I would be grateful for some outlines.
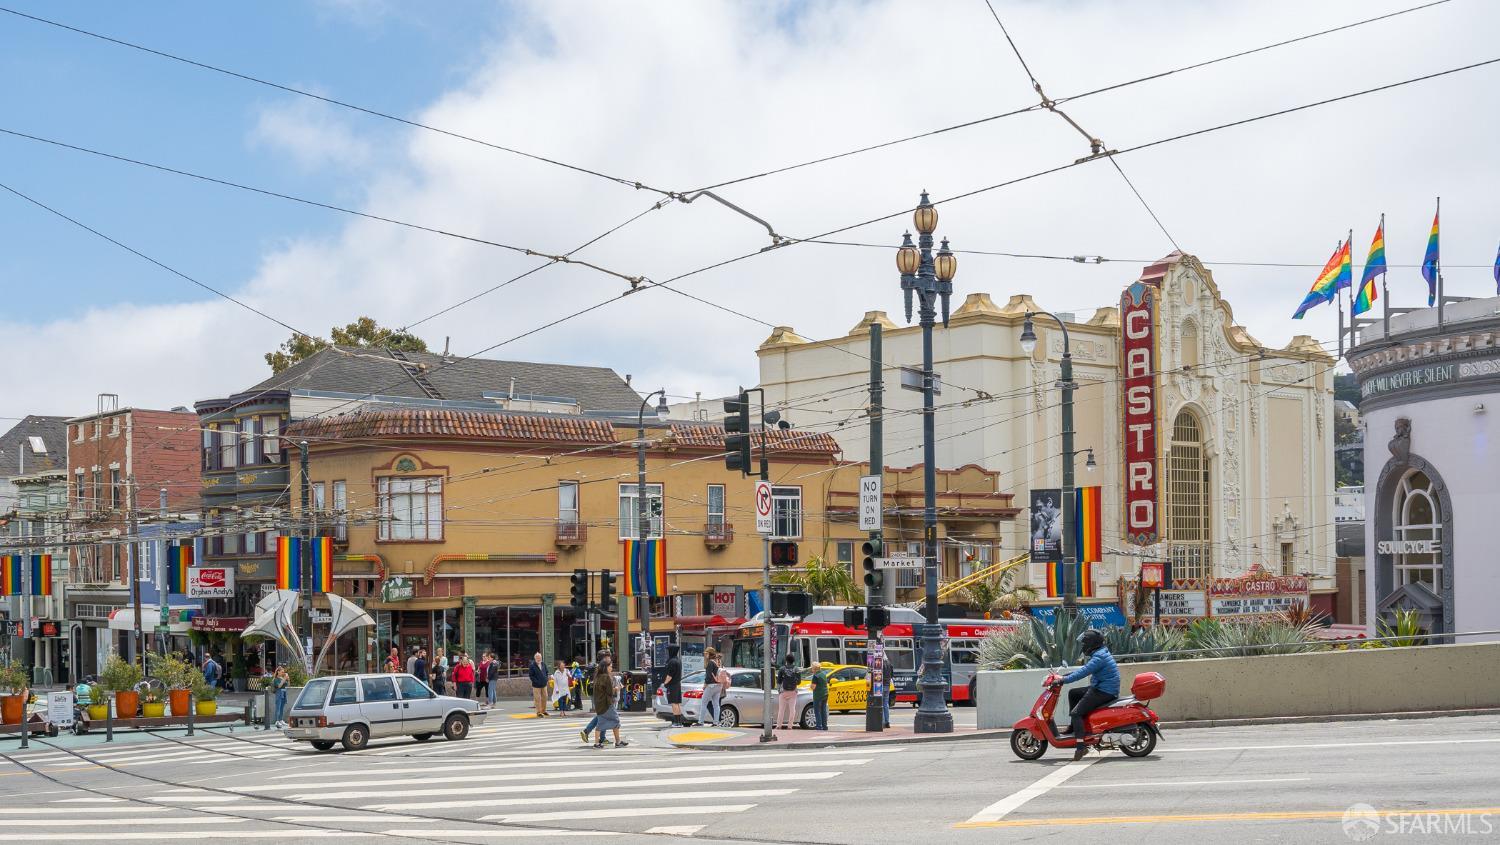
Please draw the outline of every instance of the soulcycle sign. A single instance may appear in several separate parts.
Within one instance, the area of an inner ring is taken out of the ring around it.
[[[1155,544],[1159,539],[1159,494],[1157,352],[1155,336],[1156,316],[1156,288],[1137,281],[1123,292],[1120,303],[1122,327],[1123,397],[1123,443],[1125,475],[1124,508],[1125,541],[1138,545]]]

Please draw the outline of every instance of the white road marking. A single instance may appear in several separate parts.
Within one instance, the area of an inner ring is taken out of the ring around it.
[[[319,815],[315,816],[301,815],[289,815],[271,816],[270,820],[285,822],[302,822],[310,819],[322,823],[372,823],[421,822],[426,820],[415,817],[388,816],[379,814],[367,814],[365,815]],[[289,834],[288,839],[295,838],[295,834]]]
[[[6,819],[2,827],[53,827],[91,825],[140,825],[148,822],[152,825],[168,824],[200,825],[227,822],[232,824],[250,820],[246,819],[228,818],[202,815],[182,817],[154,817],[148,820],[140,818],[77,819]]]
[[[516,814],[499,814],[482,816],[480,820],[513,823],[605,819],[676,815],[708,815],[738,813],[753,808],[756,804],[736,804],[732,805],[669,806],[649,807],[606,808],[555,812]]]
[[[407,836],[425,839],[437,837],[504,838],[557,836],[567,838],[578,836],[607,836],[620,837],[621,833],[613,831],[554,829],[433,829],[415,828],[413,829],[390,829],[378,832],[380,835]]]
[[[59,799],[53,803],[115,803],[122,802],[126,799],[111,797],[80,797],[63,799]]]
[[[773,797],[788,795],[797,792],[795,788],[771,788],[767,789],[711,790],[680,792],[644,792],[581,796],[573,795],[503,799],[493,799],[447,802],[432,802],[416,804],[377,804],[360,806],[361,810],[406,810],[469,807],[542,806],[546,805],[575,804],[585,801],[592,804],[623,801],[698,800],[728,798]],[[728,782],[741,782],[740,778],[724,778]],[[688,782],[694,784],[703,783],[703,779],[693,779]]]
[[[745,778],[735,775],[720,776],[640,779],[636,780],[593,781],[570,784],[529,784],[487,787],[460,787],[438,790],[403,790],[402,795],[413,796],[524,794],[567,790],[572,792],[609,790],[635,787],[654,788],[666,786],[709,784],[744,784]],[[446,809],[490,806],[494,801],[488,798],[467,798],[422,802],[391,802],[363,805],[359,809],[402,811],[424,809]],[[776,783],[825,780],[839,776],[842,771],[780,773],[776,775]],[[389,791],[366,793],[364,797],[385,797]],[[591,795],[576,800],[591,800]],[[338,796],[319,796],[325,798]]]
[[[1000,821],[1006,815],[1033,799],[1042,795],[1085,770],[1101,757],[1095,757],[1069,763],[1051,772],[1034,783],[986,807],[968,819],[968,823]]]
[[[1226,751],[1248,751],[1367,747],[1414,746],[1426,745],[1500,743],[1500,738],[1476,738],[1472,739],[1448,739],[1346,742],[1299,744],[1257,745],[1176,748],[1158,748],[1157,753],[1208,753]]]
[[[43,842],[111,841],[128,840],[154,840],[257,839],[286,839],[329,838],[360,836],[376,836],[381,834],[369,832],[305,828],[299,829],[256,830],[229,830],[123,831],[93,832],[72,831],[56,833],[29,832],[25,833],[0,833],[0,841],[15,841],[28,843]],[[418,831],[407,831],[411,835],[418,835]]]
[[[0,815],[7,816],[42,815],[52,814],[65,815],[112,813],[141,813],[160,812],[159,808],[145,807],[81,806],[73,804],[57,806],[63,802],[51,802],[53,803],[24,807],[12,807],[0,808]],[[0,822],[0,828],[10,821]]]
[[[645,831],[646,834],[673,835],[678,836],[693,836],[706,825],[679,825],[677,826],[659,826],[650,828]]]
[[[1123,782],[1116,782],[1093,784],[1065,785],[1057,787],[1063,789],[1105,789],[1125,787],[1168,787],[1227,784],[1268,783],[1310,781],[1311,777],[1291,777],[1285,778],[1206,780]]]

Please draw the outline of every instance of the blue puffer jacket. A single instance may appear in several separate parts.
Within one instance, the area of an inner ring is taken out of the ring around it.
[[[1107,647],[1102,646],[1094,652],[1083,666],[1063,677],[1063,683],[1071,683],[1091,676],[1090,686],[1112,696],[1118,696],[1120,689],[1120,677],[1116,662]]]

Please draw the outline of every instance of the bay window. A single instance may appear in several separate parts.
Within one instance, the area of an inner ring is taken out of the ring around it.
[[[622,540],[639,538],[638,505],[637,484],[619,484],[619,535]],[[654,539],[662,537],[663,527],[663,489],[661,483],[645,484],[647,500],[648,526],[648,538]]]

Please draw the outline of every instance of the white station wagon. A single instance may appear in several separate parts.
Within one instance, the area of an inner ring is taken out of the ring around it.
[[[319,751],[330,750],[337,741],[349,752],[364,748],[371,739],[406,735],[423,742],[440,732],[449,740],[466,739],[473,724],[482,724],[488,714],[469,699],[439,695],[413,675],[380,673],[317,678],[308,682],[292,707],[284,733],[291,740],[308,741]]]

